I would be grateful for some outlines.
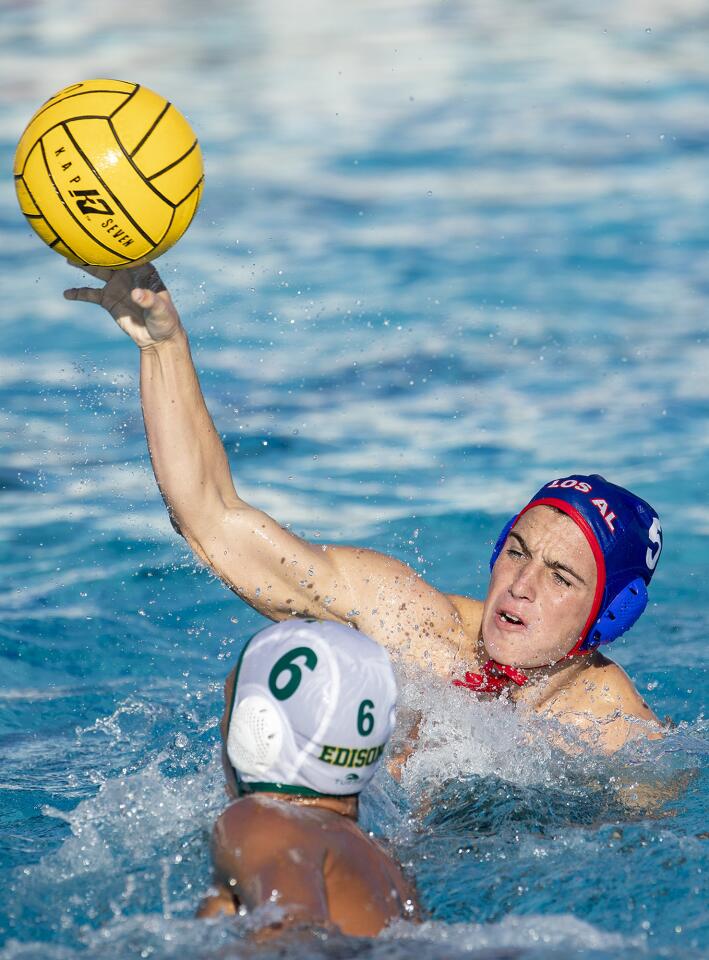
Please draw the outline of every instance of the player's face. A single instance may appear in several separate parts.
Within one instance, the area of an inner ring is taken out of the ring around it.
[[[494,567],[483,612],[482,635],[487,653],[498,662],[521,667],[549,666],[559,660],[575,646],[592,608],[597,577],[596,564],[592,551],[583,533],[570,517],[544,506],[529,509],[517,523],[509,535]]]

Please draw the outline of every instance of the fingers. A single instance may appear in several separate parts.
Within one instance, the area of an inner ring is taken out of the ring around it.
[[[114,272],[108,268],[81,263],[67,259],[66,262],[72,266],[81,270],[101,280],[105,281],[109,281]]]
[[[136,288],[131,291],[131,299],[142,308],[145,310],[151,310],[156,306],[158,299],[155,293],[148,289],[140,288]]]
[[[94,277],[108,283],[115,275],[120,273],[130,278],[131,285],[135,287],[150,290],[156,293],[166,290],[165,286],[152,263],[145,263],[133,268],[129,268],[119,271],[106,267],[83,263],[66,258],[68,264],[89,274]]]
[[[165,285],[162,281],[159,275],[155,269],[151,269],[151,273],[146,285],[148,289],[155,293],[159,293],[167,289]]]
[[[100,304],[104,289],[85,287],[79,288],[70,288],[64,291],[64,298],[68,300],[76,300]]]
[[[132,290],[130,295],[133,302],[140,306],[145,311],[151,314],[153,318],[157,320],[165,318],[169,314],[175,311],[169,298],[169,294],[165,295],[166,288],[162,285],[160,293],[156,293],[149,289],[141,288],[136,288]]]
[[[134,286],[140,288],[149,290],[155,293],[164,291],[166,288],[154,266],[150,262],[142,265],[135,271],[134,278]]]

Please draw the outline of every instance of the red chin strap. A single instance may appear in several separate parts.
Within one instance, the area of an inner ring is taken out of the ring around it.
[[[484,664],[482,675],[466,671],[464,680],[456,679],[452,680],[453,686],[462,687],[479,693],[498,693],[511,684],[522,686],[527,683],[528,679],[527,675],[513,667],[501,664],[491,659]]]

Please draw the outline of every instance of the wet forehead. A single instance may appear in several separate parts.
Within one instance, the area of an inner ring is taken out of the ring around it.
[[[580,528],[569,516],[547,506],[538,506],[530,509],[520,518],[513,528],[513,532],[523,539],[532,554],[540,553],[546,562],[553,563],[569,564],[587,581],[595,576],[596,566],[592,550]]]

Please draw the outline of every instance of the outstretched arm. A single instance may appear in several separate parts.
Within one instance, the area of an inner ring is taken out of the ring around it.
[[[169,294],[152,265],[117,271],[84,267],[106,285],[100,288],[84,287],[66,291],[65,297],[103,305],[141,350],[140,375],[141,399],[149,450],[156,479],[174,525],[193,549],[237,594],[270,619],[278,620],[297,615],[311,615],[350,623],[394,650],[403,648],[420,661],[430,661],[439,671],[448,673],[464,635],[456,609],[448,599],[399,560],[369,550],[311,544],[284,529],[268,515],[244,502],[235,490],[226,453],[205,404],[190,352],[188,339]]]
[[[187,337],[171,298],[155,269],[150,264],[141,267],[119,271],[88,267],[83,269],[107,284],[102,288],[75,288],[65,291],[65,298],[97,303],[109,311],[121,329],[131,337],[140,349],[140,389],[148,446],[156,478],[173,523],[196,551],[206,560],[199,544],[204,529],[223,506],[238,503],[225,451],[206,407],[191,356]]]

